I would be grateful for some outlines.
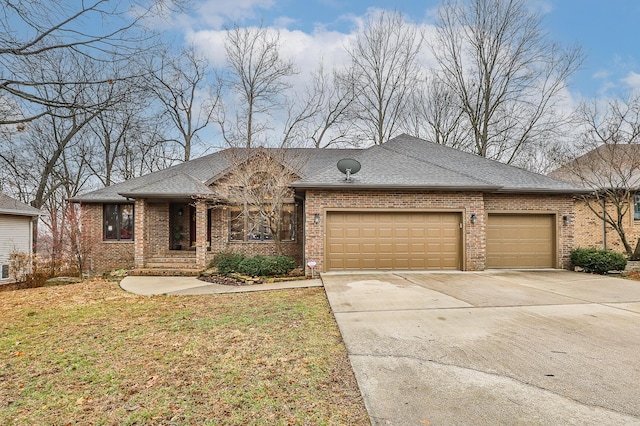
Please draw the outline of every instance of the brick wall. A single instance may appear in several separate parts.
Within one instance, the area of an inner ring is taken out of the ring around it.
[[[575,247],[582,247],[605,248],[603,228],[603,222],[601,216],[602,207],[600,202],[594,201],[590,201],[598,214],[594,213],[583,200],[575,200],[576,221],[575,242]],[[630,205],[630,210],[623,219],[623,226],[628,242],[634,250],[640,236],[640,221],[633,220],[633,207]],[[611,226],[606,225],[606,248],[622,253],[626,252],[618,234]],[[615,215],[615,209],[611,203],[607,203],[606,207],[608,212]]]
[[[569,261],[569,253],[573,246],[574,212],[572,195],[531,195],[485,194],[474,192],[419,192],[403,191],[393,192],[360,190],[344,192],[339,192],[320,190],[309,190],[306,194],[306,229],[305,259],[314,259],[317,263],[317,271],[324,271],[325,224],[327,211],[343,209],[361,209],[443,211],[459,211],[463,213],[464,245],[464,270],[485,270],[486,260],[486,211],[531,212],[546,212],[556,214],[558,222],[558,264],[567,268]],[[573,221],[567,225],[561,222],[564,215],[569,216]],[[322,219],[319,224],[314,224],[314,216],[318,212]],[[475,214],[477,219],[475,225],[470,222],[471,214]]]
[[[464,249],[465,255],[464,270],[484,270],[486,244],[484,232],[484,205],[482,193],[474,192],[457,192],[453,193],[439,192],[421,192],[401,191],[393,192],[369,190],[357,190],[345,192],[340,192],[320,190],[308,190],[306,194],[305,215],[305,234],[306,238],[305,251],[305,259],[312,259],[317,262],[316,271],[324,271],[324,251],[326,215],[327,211],[342,209],[387,209],[391,210],[458,211],[463,214],[464,222]],[[473,212],[478,217],[477,224],[471,224],[470,217]],[[318,212],[322,218],[319,224],[314,224],[314,216]]]
[[[558,266],[565,268],[569,267],[570,261],[569,259],[570,253],[574,246],[574,230],[576,226],[575,220],[574,201],[572,195],[555,195],[543,194],[539,195],[505,194],[485,194],[484,203],[485,207],[485,211],[526,212],[552,213],[556,214],[557,244]],[[571,222],[565,225],[563,221],[563,216],[568,216]]]
[[[207,261],[210,261],[216,253],[225,250],[230,250],[242,253],[248,256],[261,255],[269,256],[277,254],[275,243],[267,241],[245,242],[229,241],[229,209],[225,206],[212,210],[211,250],[208,254]],[[303,245],[304,241],[303,208],[299,202],[296,206],[296,237],[295,241],[285,241],[281,243],[283,254],[294,258],[297,265],[301,266],[303,262]]]
[[[86,265],[89,273],[101,273],[121,268],[128,269],[132,268],[134,264],[134,241],[103,241],[103,204],[83,204],[81,208],[82,214],[82,240],[87,259]],[[133,212],[137,216],[138,212]]]

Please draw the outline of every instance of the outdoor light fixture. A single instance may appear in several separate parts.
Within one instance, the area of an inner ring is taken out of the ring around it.
[[[183,210],[184,209],[180,208],[177,213],[178,216],[182,216],[183,214]]]
[[[565,225],[569,225],[567,224],[571,223],[571,218],[567,215],[563,215],[562,218],[564,226]]]
[[[320,214],[318,213],[317,212],[314,216],[314,223],[317,224],[320,222]]]
[[[472,224],[475,224],[477,221],[477,217],[475,213],[472,213],[470,217],[470,220]]]

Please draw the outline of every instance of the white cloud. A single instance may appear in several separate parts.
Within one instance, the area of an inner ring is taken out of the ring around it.
[[[625,83],[628,86],[633,89],[640,89],[640,74],[632,71],[631,71],[627,74],[628,75],[620,80]]]

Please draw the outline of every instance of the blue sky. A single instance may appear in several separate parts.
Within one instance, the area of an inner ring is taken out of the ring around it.
[[[194,42],[216,60],[221,60],[220,54],[222,47],[221,28],[235,22],[241,25],[254,25],[262,21],[265,25],[279,28],[287,51],[302,61],[302,67],[311,66],[314,54],[323,56],[326,60],[338,62],[342,60],[339,49],[354,31],[357,23],[371,8],[395,9],[404,13],[415,23],[429,25],[434,23],[434,10],[440,2],[436,0],[415,1],[411,0],[359,0],[353,1],[325,0],[199,0],[200,9],[177,24],[189,40]],[[583,66],[574,76],[568,87],[574,99],[614,96],[622,96],[632,89],[640,89],[640,28],[640,0],[529,0],[530,7],[544,14],[543,25],[553,40],[565,45],[580,44],[586,57]]]

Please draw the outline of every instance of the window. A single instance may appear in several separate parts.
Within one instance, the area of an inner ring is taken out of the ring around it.
[[[7,264],[3,265],[1,265],[0,272],[0,279],[5,279],[9,278],[9,265]]]
[[[233,206],[230,210],[230,226],[229,241],[272,241],[273,237],[271,230],[267,225],[264,219],[260,217],[258,210],[250,208],[244,210],[243,206]],[[280,241],[295,241],[295,204],[286,204],[282,206]]]
[[[134,222],[134,208],[132,204],[106,204],[103,206],[104,220],[104,233],[103,231],[104,240],[114,240],[118,241],[123,240],[133,240]]]
[[[634,220],[640,220],[640,193],[635,193],[634,196]]]

